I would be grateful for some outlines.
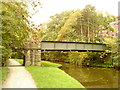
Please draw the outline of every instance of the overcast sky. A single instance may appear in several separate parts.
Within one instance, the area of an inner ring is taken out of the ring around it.
[[[39,13],[33,17],[34,23],[38,24],[41,23],[46,22],[48,21],[50,16],[64,11],[69,10],[82,9],[86,6],[84,5],[90,4],[94,6],[95,6],[97,11],[102,11],[103,13],[107,11],[108,13],[116,16],[118,15],[118,3],[120,0],[40,0],[42,4],[42,7],[44,8],[41,8]]]

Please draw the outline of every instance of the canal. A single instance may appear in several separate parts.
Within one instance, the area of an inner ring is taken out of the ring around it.
[[[106,68],[90,67],[79,67],[75,65],[67,63],[59,62],[61,65],[62,63],[62,65],[61,69],[63,70],[71,76],[77,80],[87,88],[118,88],[118,73],[120,72],[112,68]]]

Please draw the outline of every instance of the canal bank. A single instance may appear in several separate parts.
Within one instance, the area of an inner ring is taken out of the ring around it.
[[[39,67],[41,66],[25,66],[25,67],[31,74],[38,88],[85,88],[81,83],[66,73],[62,70],[61,70],[58,68],[56,67],[61,66],[61,64],[53,63],[45,61],[42,61],[41,64],[43,66]],[[22,65],[23,60],[24,59],[13,59],[21,63]]]

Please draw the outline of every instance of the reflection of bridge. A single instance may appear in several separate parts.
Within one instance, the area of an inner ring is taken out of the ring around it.
[[[21,52],[21,50],[24,56],[24,65],[40,65],[41,57],[41,51],[76,51],[83,52],[87,51],[98,52],[104,52],[107,48],[105,44],[99,43],[92,43],[76,42],[70,42],[54,41],[38,41],[35,43],[34,43],[31,41],[27,42],[27,43],[24,48],[17,48],[17,51]]]

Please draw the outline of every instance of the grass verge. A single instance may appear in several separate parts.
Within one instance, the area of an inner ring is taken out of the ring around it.
[[[55,63],[54,63],[47,61],[41,61],[41,65],[45,66],[56,67],[61,67],[63,65]]]
[[[23,64],[23,59],[12,59],[17,61],[21,64]]]
[[[47,61],[41,61],[41,65],[47,67],[61,67],[63,65],[55,63],[54,63]],[[23,64],[23,59],[12,59],[17,61],[21,64]]]
[[[31,66],[27,66],[26,69],[30,72],[32,76],[35,81],[38,88],[84,88],[84,86],[82,85],[76,80],[67,74],[63,71],[58,68],[54,67],[45,67]]]
[[[1,69],[0,72],[0,83],[2,84],[5,80],[7,76],[8,72],[8,67],[4,67],[0,68]]]

